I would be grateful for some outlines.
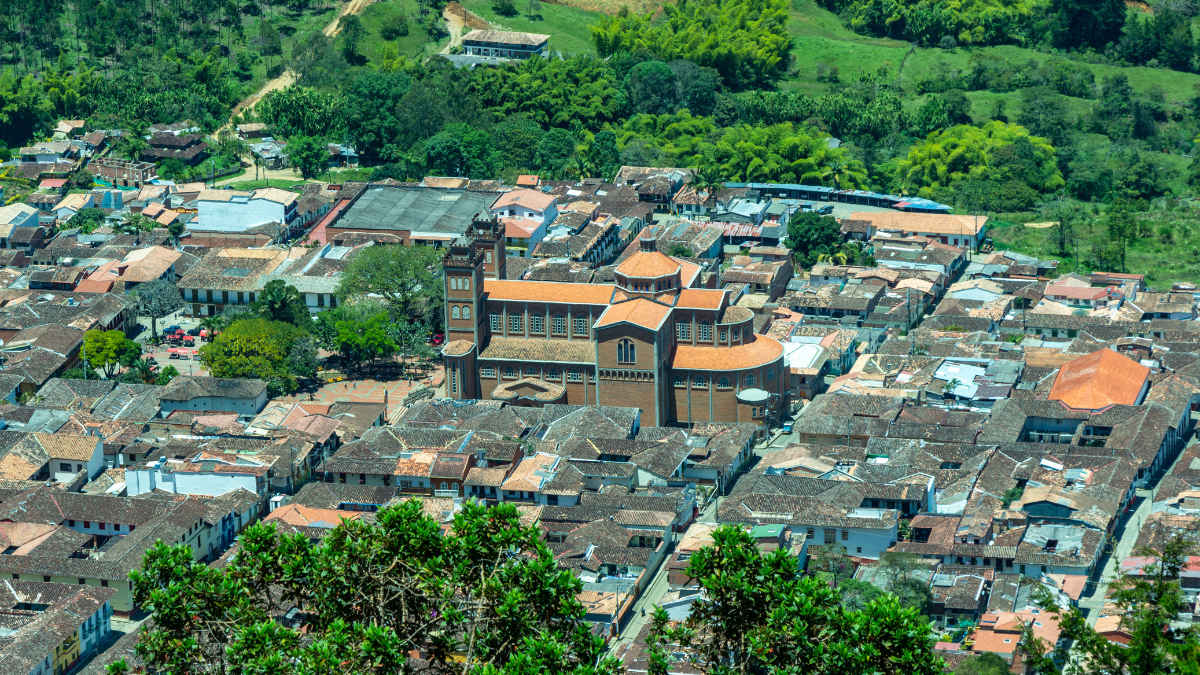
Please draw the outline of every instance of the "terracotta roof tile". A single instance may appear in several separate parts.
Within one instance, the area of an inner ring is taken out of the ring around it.
[[[596,324],[597,328],[624,322],[628,322],[643,327],[656,330],[670,314],[670,308],[650,300],[642,298],[638,298],[631,301],[621,303],[610,306],[601,316]]]
[[[706,309],[718,309],[723,305],[727,290],[703,289],[682,289],[679,295],[679,299],[675,306],[680,307]]]
[[[1109,349],[1104,349],[1076,359],[1062,366],[1049,395],[1049,399],[1060,401],[1071,408],[1079,410],[1094,410],[1117,404],[1134,406],[1149,374],[1149,368]]]
[[[628,277],[645,278],[656,278],[670,275],[681,269],[683,263],[657,251],[639,251],[616,267],[617,272]]]
[[[756,335],[754,342],[734,347],[697,347],[685,345],[678,346],[672,363],[672,368],[688,370],[711,370],[718,371],[746,369],[766,365],[780,359],[783,354],[783,345],[770,337]]]
[[[615,288],[609,285],[551,282],[486,280],[484,290],[490,300],[535,301],[548,301],[603,305],[608,305]]]

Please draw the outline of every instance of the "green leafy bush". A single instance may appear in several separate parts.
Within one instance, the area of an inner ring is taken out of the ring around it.
[[[701,66],[716,68],[730,88],[739,89],[769,83],[786,65],[791,39],[786,29],[788,6],[787,0],[680,0],[675,4],[664,4],[665,21],[655,21],[652,13],[638,15],[623,9],[615,16],[605,16],[591,28],[598,53],[603,57],[645,49],[664,60],[687,59]]]

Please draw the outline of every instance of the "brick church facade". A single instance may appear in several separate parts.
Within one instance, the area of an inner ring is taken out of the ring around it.
[[[767,422],[781,411],[786,393],[783,345],[771,338],[753,333],[751,310],[731,305],[726,290],[700,288],[700,267],[657,251],[654,239],[639,240],[639,250],[615,268],[616,285],[505,280],[504,226],[481,213],[464,236],[448,248],[444,256],[446,336],[446,396],[457,399],[505,400],[515,405],[540,406],[549,403],[640,407],[644,425],[682,425],[705,422]]]

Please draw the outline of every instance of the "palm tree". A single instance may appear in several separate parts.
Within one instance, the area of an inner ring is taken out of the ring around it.
[[[288,321],[292,318],[290,314],[292,308],[298,303],[303,304],[304,300],[296,288],[280,280],[276,280],[268,283],[258,297],[257,303],[260,314],[265,318],[277,321]]]
[[[156,367],[145,359],[139,359],[134,361],[131,368],[136,371],[144,383],[149,384],[154,384],[157,378]]]
[[[857,162],[838,159],[830,159],[818,172],[820,179],[827,184],[832,182],[834,189],[840,189],[844,183],[849,187],[856,187],[862,183],[866,176],[861,166]]]
[[[223,316],[219,315],[211,315],[201,318],[199,322],[200,327],[206,330],[210,340],[225,327],[225,320]]]
[[[695,174],[691,184],[698,197],[702,191],[705,195],[703,204],[707,206],[711,202],[715,202],[716,196],[719,190],[724,187],[718,167],[714,164],[709,164],[698,169]]]
[[[577,151],[567,169],[568,172],[575,175],[580,179],[593,177],[595,171],[595,167],[583,152]]]

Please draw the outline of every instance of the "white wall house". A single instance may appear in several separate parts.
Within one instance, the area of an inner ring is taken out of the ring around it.
[[[848,512],[846,517],[836,518],[821,515],[800,513],[795,515],[796,530],[805,533],[809,544],[818,545],[836,543],[845,547],[850,556],[877,559],[897,541],[898,521],[893,510],[857,508]]]
[[[226,461],[216,461],[206,458],[202,463],[190,462],[168,462],[163,458],[153,464],[128,467],[125,473],[126,485],[129,496],[136,496],[158,489],[179,494],[219,496],[240,488],[266,499],[267,493],[267,465],[239,455],[235,463]]]
[[[203,225],[226,225],[247,228],[273,222],[289,225],[296,219],[297,194],[277,188],[265,188],[248,192],[229,190],[220,190],[208,189],[201,191],[197,199],[197,222]]]

